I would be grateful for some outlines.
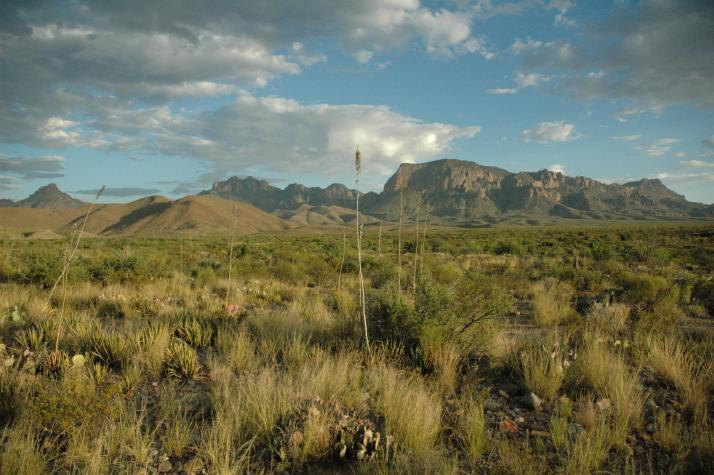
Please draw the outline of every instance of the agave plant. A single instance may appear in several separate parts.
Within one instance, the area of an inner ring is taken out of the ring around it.
[[[185,380],[189,380],[196,379],[199,373],[201,366],[196,352],[191,346],[180,340],[174,340],[170,346],[166,366],[167,372],[170,376]]]

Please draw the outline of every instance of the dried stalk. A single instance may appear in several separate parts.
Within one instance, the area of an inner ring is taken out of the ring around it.
[[[339,294],[341,287],[341,278],[343,270],[344,262],[345,262],[346,246],[346,232],[343,228],[343,249],[341,262],[339,270],[338,281],[338,285],[337,290]]]
[[[425,246],[427,230],[429,211],[429,203],[427,203],[426,208],[424,220],[423,233],[421,244],[421,256],[420,273],[423,273],[424,260]]]
[[[89,216],[93,210],[96,203],[99,198],[104,191],[106,187],[103,185],[95,197],[84,217],[83,222],[74,246],[68,258],[65,262],[61,273],[51,289],[47,301],[47,305],[49,306],[54,292],[62,279],[65,278],[70,265],[75,255],[82,237]]]
[[[379,227],[378,249],[378,253],[379,257],[382,257],[381,248],[382,227],[382,220],[380,220]]]
[[[362,268],[361,249],[362,229],[359,223],[359,177],[361,170],[361,154],[358,147],[355,154],[356,189],[356,225],[357,239],[358,265],[360,285],[360,296],[363,325],[366,347],[369,354],[370,348],[367,323],[366,310],[366,304],[364,282]]]
[[[229,256],[228,282],[228,286],[226,292],[225,302],[225,306],[226,312],[228,308],[229,298],[231,292],[232,272],[232,268],[233,252],[234,244],[235,232],[237,221],[237,213],[236,204],[233,207],[233,228],[232,228],[230,245]]]
[[[416,291],[417,262],[419,253],[419,214],[420,196],[418,192],[416,194],[417,201],[416,202],[416,241],[413,256],[413,265],[412,292],[415,293]]]

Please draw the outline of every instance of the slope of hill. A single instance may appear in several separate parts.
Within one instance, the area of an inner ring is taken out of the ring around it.
[[[86,223],[85,232],[91,235],[159,235],[180,232],[195,234],[216,234],[234,232],[238,234],[277,231],[296,226],[249,204],[234,202],[211,196],[188,196],[176,201],[160,196],[151,196],[124,204],[104,204],[93,207]],[[86,205],[80,208],[66,209],[40,208],[0,208],[0,228],[37,232],[40,231],[57,232],[68,234],[80,228],[90,207]],[[234,215],[236,223],[234,228]]]
[[[73,198],[59,189],[56,184],[51,183],[40,188],[28,197],[24,199],[6,206],[11,206],[23,208],[43,208],[66,209],[72,209],[84,206],[86,203],[80,200]]]
[[[162,234],[180,232],[195,234],[226,233],[246,234],[284,230],[293,226],[278,218],[247,203],[235,202],[211,196],[188,196],[175,201],[156,202],[129,212],[112,225],[105,228],[102,234],[142,235]]]
[[[276,210],[272,213],[297,225],[306,226],[335,225],[344,225],[354,223],[355,215],[355,210],[334,205],[328,206],[312,206],[304,204],[295,209],[282,209]],[[365,224],[373,224],[379,222],[375,218],[360,213],[360,223]]]

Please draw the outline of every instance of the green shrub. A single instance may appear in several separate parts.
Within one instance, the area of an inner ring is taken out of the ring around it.
[[[661,277],[647,274],[638,274],[631,272],[625,272],[619,278],[619,284],[623,290],[623,300],[628,303],[639,306],[650,305],[655,301],[661,292],[665,290],[668,286],[667,280]]]

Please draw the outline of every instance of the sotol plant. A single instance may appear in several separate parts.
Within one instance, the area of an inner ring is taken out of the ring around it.
[[[362,234],[362,229],[359,222],[359,176],[361,172],[361,154],[358,147],[355,154],[356,192],[356,228],[357,240],[358,262],[358,268],[360,284],[360,293],[361,309],[363,324],[363,328],[366,346],[368,353],[370,350],[366,312],[366,304],[363,273],[362,268],[361,248]]]

